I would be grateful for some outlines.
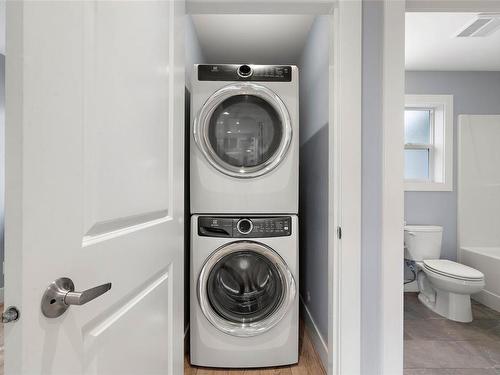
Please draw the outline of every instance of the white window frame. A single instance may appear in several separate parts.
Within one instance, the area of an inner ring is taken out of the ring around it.
[[[425,180],[405,180],[405,191],[453,191],[453,95],[405,95],[405,109],[414,109],[431,110],[431,135],[429,144],[405,144],[405,149],[425,149],[429,150],[429,178]]]

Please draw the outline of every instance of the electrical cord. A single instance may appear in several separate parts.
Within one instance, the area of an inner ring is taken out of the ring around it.
[[[409,280],[405,280],[404,283],[405,284],[407,284],[415,281],[416,279],[416,272],[412,269],[409,270],[411,271],[413,275],[413,279]]]
[[[417,277],[417,274],[415,270],[415,266],[413,261],[407,260],[405,262],[407,267],[409,268],[413,275],[413,278],[409,280],[404,280],[404,284],[408,284],[415,281]]]

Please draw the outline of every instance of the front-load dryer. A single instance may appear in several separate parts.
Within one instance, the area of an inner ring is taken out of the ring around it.
[[[299,111],[298,70],[296,66],[240,65],[195,65],[192,84],[191,101],[190,186],[191,213],[196,214],[247,214],[251,213],[266,214],[298,214]]]
[[[292,364],[298,362],[298,341],[299,319],[298,294],[298,251],[297,216],[240,217],[230,216],[198,216],[194,215],[191,224],[192,233],[191,250],[190,294],[190,362],[197,366],[234,368],[265,367]]]

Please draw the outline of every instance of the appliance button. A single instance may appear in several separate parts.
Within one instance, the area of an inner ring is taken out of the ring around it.
[[[251,220],[249,219],[242,219],[238,221],[237,225],[237,229],[239,233],[244,234],[248,234],[252,231],[253,227],[253,224]]]
[[[252,68],[248,65],[241,65],[238,69],[238,75],[242,77],[248,77],[252,75]]]

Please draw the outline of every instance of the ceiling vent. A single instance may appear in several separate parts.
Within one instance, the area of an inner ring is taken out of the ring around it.
[[[500,13],[479,13],[476,17],[472,22],[467,24],[456,36],[459,37],[485,37],[491,35],[500,29]]]

